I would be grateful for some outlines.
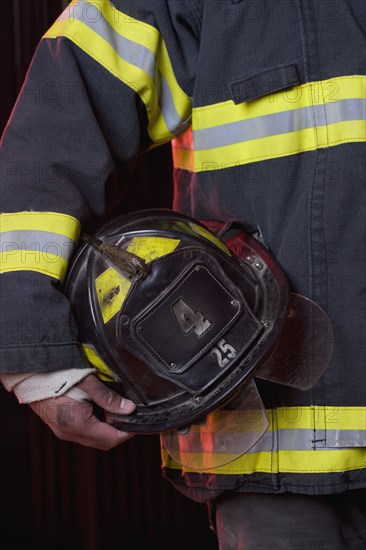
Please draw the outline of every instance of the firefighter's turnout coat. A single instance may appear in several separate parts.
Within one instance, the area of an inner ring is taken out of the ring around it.
[[[162,143],[172,143],[175,176],[174,209],[201,219],[227,220],[234,217],[260,229],[265,243],[287,274],[292,290],[318,303],[328,314],[334,331],[334,352],[330,366],[320,381],[309,391],[302,392],[267,382],[257,382],[270,422],[270,428],[250,452],[210,472],[183,472],[165,452],[162,463],[168,476],[178,484],[209,488],[264,492],[328,493],[366,486],[366,253],[365,150],[366,68],[365,45],[366,21],[364,0],[188,0],[74,0],[48,31],[39,45],[2,141],[1,178],[1,227],[3,247],[1,261],[1,369],[10,372],[84,367],[75,324],[61,286],[80,231],[96,227],[122,205],[138,154]]]

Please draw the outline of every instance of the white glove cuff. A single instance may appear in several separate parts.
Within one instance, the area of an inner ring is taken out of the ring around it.
[[[18,399],[19,403],[24,404],[42,400],[50,398],[54,398],[65,394],[76,384],[82,381],[88,375],[96,372],[94,368],[87,368],[83,369],[67,369],[60,371],[43,372],[15,374],[1,373],[1,381],[8,391],[13,391]]]

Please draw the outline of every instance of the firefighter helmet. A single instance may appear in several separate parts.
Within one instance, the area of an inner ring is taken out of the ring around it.
[[[196,422],[229,400],[251,377],[269,355],[281,331],[287,311],[289,291],[284,273],[259,241],[243,231],[225,244],[207,225],[185,215],[169,210],[152,209],[133,213],[110,221],[91,236],[84,236],[71,265],[65,285],[65,292],[72,304],[82,344],[89,361],[96,367],[102,380],[137,404],[136,412],[128,416],[116,416],[113,420],[120,429],[140,433],[156,433]]]

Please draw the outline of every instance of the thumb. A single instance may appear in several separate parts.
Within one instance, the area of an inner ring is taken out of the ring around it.
[[[127,415],[131,413],[135,410],[136,406],[132,401],[123,397],[104,384],[92,373],[82,380],[77,386],[89,394],[92,401],[94,402],[102,408],[107,411],[118,414]]]

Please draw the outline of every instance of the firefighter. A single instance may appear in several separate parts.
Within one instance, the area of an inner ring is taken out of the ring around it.
[[[309,298],[326,312],[333,326],[334,350],[329,368],[311,390],[302,391],[263,381],[257,383],[271,425],[251,450],[231,462],[206,471],[184,468],[162,449],[164,475],[190,498],[211,503],[221,549],[306,548],[310,545],[334,550],[364,548],[366,540],[365,493],[366,482],[365,247],[365,4],[359,0],[292,0],[277,2],[234,0],[166,0],[146,1],[74,0],[42,38],[1,142],[1,234],[2,238],[1,293],[2,314],[1,379],[6,388],[34,409],[59,437],[99,448],[111,448],[132,435],[105,423],[87,423],[85,409],[92,415],[91,400],[113,413],[130,414],[136,405],[103,385],[82,353],[76,324],[62,284],[81,232],[92,233],[122,205],[137,156],[154,147],[171,141],[174,165],[174,210],[201,220],[240,220],[259,229],[266,246],[286,274],[292,291]],[[78,423],[70,424],[66,412],[71,405],[78,411]]]

